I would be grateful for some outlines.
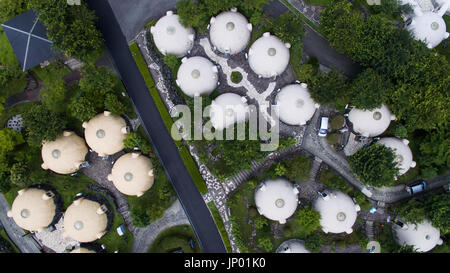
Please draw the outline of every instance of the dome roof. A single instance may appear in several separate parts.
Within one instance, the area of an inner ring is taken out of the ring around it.
[[[314,102],[309,93],[307,89],[307,85],[304,83],[300,84],[293,84],[283,87],[276,97],[275,103],[278,107],[277,112],[280,120],[287,124],[292,125],[305,125],[307,121],[311,119],[319,105]]]
[[[305,247],[304,242],[301,240],[296,239],[293,239],[285,241],[277,248],[276,253],[311,253]]]
[[[117,189],[123,194],[141,197],[145,192],[151,188],[154,182],[153,170],[153,166],[150,159],[138,153],[128,153],[123,155],[115,162],[111,172],[108,176],[108,180],[112,181]]]
[[[54,141],[47,141],[43,143],[41,153],[43,161],[42,168],[45,169],[49,169],[59,174],[69,174],[78,170],[81,164],[85,162],[85,158],[88,151],[84,140],[73,132],[66,131]]]
[[[87,248],[80,247],[75,249],[71,251],[69,252],[71,253],[96,253],[95,251],[87,249]]]
[[[233,93],[227,93],[220,95],[212,101],[210,111],[211,123],[215,129],[220,130],[226,128],[235,123],[239,123],[244,122],[248,119],[248,105],[245,98]]]
[[[313,208],[320,213],[321,217],[320,223],[322,228],[325,233],[340,233],[345,232],[349,234],[353,232],[352,226],[355,222],[357,217],[357,213],[361,208],[356,204],[354,204],[353,200],[347,195],[340,191],[334,191],[330,192],[326,198],[320,197],[314,201]]]
[[[234,8],[233,10],[220,13],[217,17],[212,17],[210,21],[210,38],[212,43],[220,52],[224,53],[235,54],[240,52],[245,49],[250,39],[252,29],[252,25],[248,23],[246,17],[236,11]]]
[[[411,31],[412,35],[415,39],[423,41],[429,48],[433,48],[440,44],[443,40],[449,37],[449,33],[446,32],[446,24],[443,18],[439,14],[432,12],[425,12],[422,14],[414,17],[411,22],[411,24],[406,28]]]
[[[429,221],[425,220],[417,225],[410,223],[406,223],[406,228],[401,228],[397,225],[393,225],[393,230],[395,234],[395,238],[398,244],[402,246],[408,245],[412,245],[417,251],[422,252],[426,252],[432,249],[437,245],[441,245],[443,242],[440,236],[440,232],[438,228],[433,227]]]
[[[170,54],[174,55],[178,57],[182,57],[186,55],[188,51],[192,49],[194,43],[195,35],[195,31],[192,27],[187,28],[182,25],[179,20],[179,16],[175,14],[171,11],[167,11],[166,15],[159,19],[155,25],[150,28],[155,44],[158,49],[163,55]]]
[[[257,74],[262,77],[267,78],[275,76],[282,74],[287,67],[289,63],[290,55],[289,51],[290,45],[288,44],[284,44],[278,37],[271,35],[267,31],[263,36],[255,41],[252,45],[249,50],[249,64],[252,70]]]
[[[266,180],[258,185],[255,192],[255,203],[260,214],[271,220],[278,221],[282,224],[286,223],[286,219],[290,217],[296,210],[298,203],[298,190],[294,187],[292,183],[282,178],[271,180]]]
[[[206,58],[199,56],[194,56],[196,57],[186,58],[186,57],[182,59],[182,63],[178,71],[176,83],[186,95],[191,97],[205,95],[209,95],[217,87],[218,79],[218,71],[216,66],[210,61]]]
[[[410,167],[415,167],[416,163],[413,161],[413,157],[412,152],[408,145],[409,141],[405,139],[402,140],[397,138],[391,137],[387,137],[379,140],[378,142],[394,150],[396,157],[396,161],[398,164],[399,169],[400,167],[399,175],[406,173]]]
[[[366,137],[372,137],[377,136],[381,134],[388,128],[391,121],[395,119],[395,117],[390,111],[384,103],[381,107],[373,110],[364,110],[353,108],[349,113],[348,118],[350,122],[352,122],[354,131]]]
[[[90,148],[96,152],[101,156],[111,155],[120,151],[124,148],[123,141],[127,136],[128,132],[128,128],[124,119],[119,116],[113,115],[110,112],[106,111],[105,112],[97,115],[88,122],[83,122],[83,128],[85,128],[85,139]]]
[[[35,188],[29,188],[18,191],[18,195],[13,202],[11,210],[7,212],[7,217],[12,217],[17,225],[23,229],[30,231],[41,231],[48,227],[53,221],[56,211],[56,206],[53,199],[54,195],[51,191],[45,192],[47,191]]]
[[[67,209],[64,216],[64,228],[63,237],[69,237],[80,242],[91,242],[101,238],[106,232],[107,223],[106,206],[101,205],[97,202],[83,198],[79,198],[72,203]]]

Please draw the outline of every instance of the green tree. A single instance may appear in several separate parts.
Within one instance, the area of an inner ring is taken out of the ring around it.
[[[395,212],[406,222],[410,223],[417,224],[427,219],[427,214],[426,209],[423,203],[414,198],[412,199],[411,199],[407,202],[402,204],[394,209]]]
[[[129,150],[133,150],[136,147],[138,147],[140,151],[144,154],[148,154],[152,151],[151,146],[149,142],[145,138],[141,137],[138,133],[134,132],[130,132],[124,142],[124,147]]]
[[[120,115],[124,114],[125,110],[125,106],[120,102],[118,98],[115,94],[111,93],[107,93],[105,99],[104,103],[107,110],[116,115]]]
[[[177,2],[175,6],[177,10],[177,13],[180,19],[181,24],[187,27],[194,27],[198,31],[202,32],[206,32],[206,27],[208,23],[208,19],[204,12],[200,10],[195,1],[191,0],[182,0]]]
[[[39,96],[40,99],[47,108],[53,111],[58,112],[62,110],[61,107],[65,98],[67,93],[67,89],[65,83],[62,79],[57,79],[59,80],[53,81],[50,83],[45,87],[44,87]]]
[[[27,5],[27,0],[4,0],[0,1],[0,23],[3,23],[11,19],[16,16],[21,14],[28,10]]]
[[[30,171],[26,164],[20,163],[16,163],[12,165],[10,172],[10,179],[11,183],[17,186],[22,188],[28,186],[29,182],[29,175]]]
[[[309,87],[309,91],[311,95],[315,102],[322,104],[327,104],[334,105],[338,110],[342,110],[348,102],[348,89],[346,81],[342,74],[337,71],[334,69],[328,73],[319,75],[316,80],[312,81]]]
[[[286,170],[287,171],[285,166],[281,163],[281,162],[277,164],[275,168],[275,172],[276,176],[284,176],[286,174]]]
[[[150,223],[150,218],[145,211],[136,209],[132,209],[131,212],[131,218],[133,222],[133,225],[137,227],[145,227],[149,225]]]
[[[372,110],[376,108],[381,107],[382,103],[386,102],[388,94],[391,92],[391,87],[389,83],[389,79],[379,74],[374,70],[369,68],[365,70],[361,73],[351,82],[348,95],[350,99],[350,103],[357,108],[362,109]]]
[[[105,97],[107,93],[113,91],[116,87],[116,78],[107,68],[103,67],[98,67],[94,65],[86,65],[81,72],[83,76],[79,82],[79,86],[81,90],[85,93],[86,98],[93,103],[97,110],[103,109]]]
[[[311,162],[309,158],[305,155],[303,154],[297,154],[290,159],[285,161],[284,164],[286,166],[286,170],[285,175],[289,180],[294,181],[300,181],[305,180],[309,178],[309,173],[311,166]]]
[[[264,227],[268,227],[269,226],[269,222],[268,222],[267,218],[266,218],[262,216],[259,216],[254,218],[254,222],[256,229],[260,230],[264,228]]]
[[[298,16],[291,12],[286,12],[274,20],[272,28],[272,33],[283,41],[292,45],[296,44],[301,42],[304,36],[304,30],[302,20]]]
[[[320,228],[320,221],[321,217],[319,212],[316,211],[309,207],[302,209],[296,214],[295,218],[295,222],[297,225],[303,236],[308,236]]]
[[[0,129],[0,161],[5,161],[5,156],[6,158],[7,154],[14,150],[16,146],[23,144],[25,142],[22,136],[22,134],[11,129],[5,128],[4,129]]]
[[[305,63],[300,66],[300,68],[296,74],[298,80],[300,81],[308,84],[316,80],[317,76],[317,69],[311,64]]]
[[[94,106],[86,97],[82,96],[78,97],[76,97],[72,99],[68,107],[70,115],[75,118],[82,122],[89,120],[95,116],[97,112]]]
[[[273,244],[270,238],[266,237],[264,238],[262,238],[258,239],[258,241],[257,246],[267,252],[271,252],[273,248]]]
[[[408,132],[406,128],[406,127],[399,123],[395,125],[394,130],[394,135],[398,138],[399,138],[403,139],[408,137]]]
[[[426,213],[429,219],[430,219],[434,226],[440,229],[441,234],[445,235],[450,233],[450,197],[446,194],[441,194],[432,196],[425,201]]]
[[[314,253],[319,253],[321,250],[321,240],[320,236],[314,233],[305,238],[305,248]]]

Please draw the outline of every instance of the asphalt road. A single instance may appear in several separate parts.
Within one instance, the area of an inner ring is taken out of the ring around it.
[[[103,34],[104,39],[109,52],[121,77],[121,79],[132,101],[146,131],[165,170],[197,236],[199,244],[203,252],[208,253],[226,253],[226,249],[220,234],[212,217],[211,214],[188,172],[180,156],[177,148],[163,122],[159,112],[131,55],[126,38],[123,33],[111,7],[107,0],[89,0],[88,3],[91,9],[94,10],[98,18],[98,27]]]

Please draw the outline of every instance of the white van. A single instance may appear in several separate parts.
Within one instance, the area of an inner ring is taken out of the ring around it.
[[[327,136],[328,131],[328,127],[329,119],[328,117],[322,117],[320,122],[320,126],[318,132],[318,136],[323,137]]]

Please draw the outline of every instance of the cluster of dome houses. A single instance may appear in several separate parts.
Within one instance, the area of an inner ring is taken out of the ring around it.
[[[86,157],[88,153],[87,143],[91,150],[103,157],[112,155],[124,149],[123,141],[128,136],[129,128],[123,118],[106,111],[83,123],[85,140],[71,131],[66,131],[54,141],[45,141],[42,146],[41,154],[43,162],[41,166],[58,174],[70,174],[78,171],[81,167],[86,166]],[[88,196],[83,196],[75,199],[65,212],[63,217],[63,237],[68,237],[81,243],[92,242],[99,239],[107,232],[109,219],[108,208],[105,202]],[[18,195],[13,202],[11,210],[7,213],[20,227],[31,232],[39,232],[51,225],[58,216],[58,193],[51,189],[46,189],[32,186],[18,191]],[[152,163],[149,158],[136,152],[124,154],[115,161],[111,172],[107,177],[122,194],[139,197],[152,187],[154,180]],[[89,250],[81,249],[74,250],[82,252]]]

